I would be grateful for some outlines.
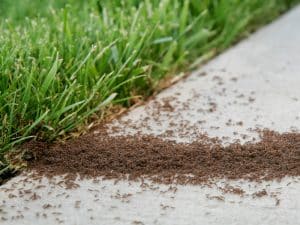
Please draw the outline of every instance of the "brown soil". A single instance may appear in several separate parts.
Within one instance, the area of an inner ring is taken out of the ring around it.
[[[260,198],[268,195],[267,191],[264,189],[260,191],[258,191],[252,194],[253,197],[256,198]]]
[[[74,175],[78,174],[84,177],[92,177],[103,176],[107,178],[126,178],[131,179],[148,178],[156,182],[163,183],[197,184],[206,183],[211,179],[220,178],[236,179],[243,178],[256,181],[263,180],[278,179],[288,176],[300,176],[300,134],[294,133],[279,134],[275,132],[266,130],[261,133],[261,141],[254,143],[239,144],[235,143],[225,147],[221,145],[217,139],[211,139],[205,136],[200,136],[198,141],[188,144],[181,144],[150,136],[125,136],[111,137],[104,132],[96,135],[90,134],[59,144],[48,145],[43,143],[30,142],[23,146],[24,149],[31,149],[35,159],[28,162],[29,169],[48,176],[67,174]]]

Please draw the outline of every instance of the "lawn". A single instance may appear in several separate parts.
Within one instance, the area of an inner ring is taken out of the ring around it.
[[[272,20],[298,2],[299,0],[150,0],[104,0],[100,1],[72,0],[0,0],[0,153],[0,175],[12,169],[4,155],[23,142],[32,139],[40,139],[46,141],[52,141],[71,132],[93,120],[101,120],[113,105],[121,105],[126,107],[135,103],[137,98],[143,99],[158,89],[160,81],[176,74],[180,71],[187,71],[192,62],[201,63],[222,51],[241,38],[246,36],[256,28]]]

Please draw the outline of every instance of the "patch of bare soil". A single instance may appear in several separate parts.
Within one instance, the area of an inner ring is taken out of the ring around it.
[[[155,182],[162,183],[195,184],[206,183],[215,178],[237,179],[242,178],[254,181],[278,179],[288,176],[300,176],[300,133],[287,133],[281,134],[267,130],[261,132],[261,142],[241,144],[235,143],[225,147],[217,140],[201,135],[198,140],[189,144],[176,143],[151,136],[125,136],[111,137],[103,130],[100,135],[90,134],[62,143],[50,145],[43,143],[30,142],[22,147],[31,151],[35,159],[28,162],[28,169],[47,176],[67,174],[72,175],[79,175],[83,177],[92,177],[103,176],[107,178],[127,179],[134,180],[141,178],[148,178]]]

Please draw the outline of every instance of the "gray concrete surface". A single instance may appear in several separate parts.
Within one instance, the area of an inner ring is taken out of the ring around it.
[[[297,7],[283,17],[259,31],[193,73],[188,77],[158,95],[156,99],[143,106],[133,110],[119,120],[114,122],[109,126],[119,129],[112,135],[141,133],[158,135],[181,142],[193,142],[199,133],[206,133],[212,137],[220,137],[225,145],[235,140],[246,141],[256,141],[259,137],[252,130],[256,128],[267,128],[282,132],[300,129],[300,31],[299,27],[300,15],[300,7]],[[66,190],[60,177],[53,179],[34,180],[26,173],[11,180],[0,188],[0,224],[72,224],[76,225],[91,224],[211,224],[265,224],[269,225],[290,224],[295,225],[300,224],[300,178],[286,178],[281,181],[251,183],[243,181],[218,181],[210,187],[174,185],[170,186],[132,182],[123,181],[118,183],[108,180],[77,180],[78,188]],[[245,192],[243,196],[221,192],[225,185],[242,188]],[[259,198],[255,197],[253,193],[265,189],[269,195]],[[165,105],[167,100],[169,105],[165,110],[161,110]]]

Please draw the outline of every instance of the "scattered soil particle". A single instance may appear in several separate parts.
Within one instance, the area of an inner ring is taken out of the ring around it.
[[[232,124],[232,120],[230,119],[225,123],[227,127],[228,126],[231,126]]]
[[[275,202],[275,206],[279,206],[280,205],[280,201],[281,201],[278,196],[280,193],[281,192],[271,192],[270,195],[271,198],[274,198]]]
[[[135,225],[144,225],[144,223],[140,221],[134,220],[136,221],[132,221],[132,224]]]
[[[41,197],[35,193],[33,193],[33,194],[30,198],[30,200],[34,201],[35,200],[42,198]]]
[[[208,109],[209,113],[210,111],[211,113],[216,111],[217,109],[217,104],[213,102],[210,102],[209,104],[210,108]]]
[[[163,101],[160,109],[162,110],[160,111],[173,112],[175,109],[172,105],[171,103],[177,99],[175,98],[170,97],[166,98],[163,98],[162,101]]]
[[[81,201],[76,201],[74,207],[76,208],[80,208]]]
[[[230,185],[226,184],[225,187],[219,187],[220,190],[222,190],[223,194],[233,194],[237,195],[242,196],[245,194],[245,191],[239,187],[234,187]]]
[[[261,132],[261,142],[241,144],[236,142],[225,147],[216,138],[212,139],[204,135],[200,136],[198,140],[189,144],[184,144],[163,140],[157,137],[140,135],[111,137],[104,131],[96,135],[90,134],[62,143],[52,144],[29,142],[22,148],[31,149],[36,159],[29,162],[29,170],[35,171],[36,176],[45,175],[51,177],[58,175],[68,174],[64,179],[69,180],[75,180],[76,176],[87,177],[103,176],[109,178],[136,180],[142,178],[148,178],[155,182],[162,183],[195,184],[206,183],[212,179],[219,178],[238,179],[242,178],[254,181],[278,179],[288,176],[300,176],[300,133],[288,133],[280,134],[273,131],[265,130]],[[69,181],[65,183],[73,184]]]
[[[160,205],[161,209],[164,210],[171,209],[175,209],[175,207],[167,205],[161,204]]]
[[[239,126],[243,126],[243,122],[242,121],[238,121],[240,122],[237,122],[238,127]]]
[[[111,198],[117,199],[122,201],[120,202],[129,203],[130,201],[130,197],[133,195],[130,193],[120,194],[119,190],[115,195],[111,195]]]
[[[52,205],[50,204],[44,204],[43,207],[43,209],[47,209],[52,208]]]
[[[251,97],[249,97],[248,100],[250,102],[254,102],[255,100],[255,98]]]
[[[268,195],[267,191],[264,189],[260,191],[258,191],[252,194],[253,197],[256,198],[260,198]]]
[[[11,193],[8,195],[9,200],[10,199],[18,197],[17,196]]]
[[[226,201],[225,200],[224,196],[214,196],[206,195],[207,199],[212,200],[224,201],[222,202]]]
[[[236,82],[238,81],[238,78],[236,77],[234,77],[230,79],[231,81]]]
[[[200,77],[202,77],[207,75],[207,72],[204,71],[200,73],[197,75]]]

